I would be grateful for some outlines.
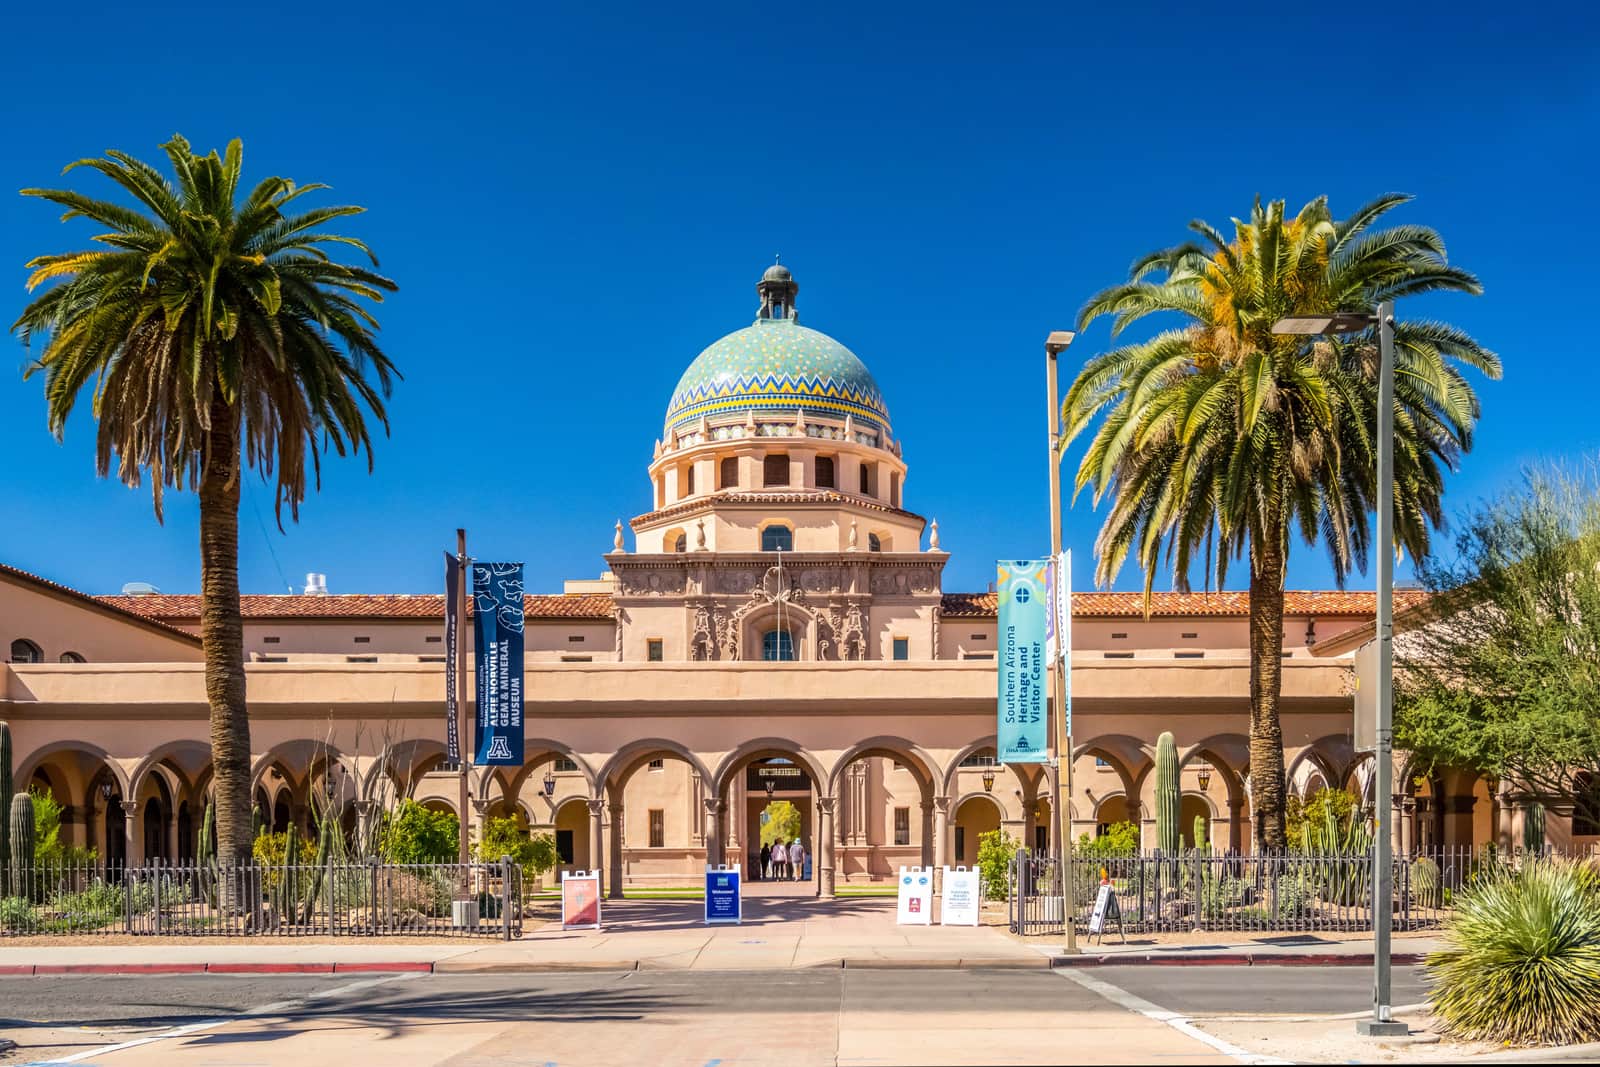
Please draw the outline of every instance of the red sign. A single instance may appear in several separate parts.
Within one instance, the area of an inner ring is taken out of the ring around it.
[[[600,922],[599,881],[595,876],[565,877],[562,882],[562,923],[564,928],[598,927]]]

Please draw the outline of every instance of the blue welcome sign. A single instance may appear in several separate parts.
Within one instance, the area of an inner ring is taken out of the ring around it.
[[[1049,601],[1048,560],[1001,561],[998,565],[998,664],[997,757],[1001,763],[1042,763],[1048,758],[1045,674],[1046,664],[1046,632]]]
[[[519,563],[475,563],[472,567],[476,676],[475,765],[524,765],[524,613],[523,564]]]
[[[740,868],[738,864],[730,865],[707,865],[705,872],[704,920],[706,924],[728,923],[739,924],[742,920],[742,910],[740,886]]]

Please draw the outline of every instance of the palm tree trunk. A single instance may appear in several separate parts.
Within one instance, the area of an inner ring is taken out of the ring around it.
[[[1274,544],[1264,544],[1251,554],[1249,602],[1250,611],[1251,687],[1250,778],[1253,838],[1256,852],[1283,850],[1286,845],[1285,818],[1285,779],[1281,722],[1279,714],[1283,641],[1284,563],[1282,550]]]
[[[201,624],[214,772],[218,863],[225,868],[249,859],[252,844],[250,800],[251,750],[243,659],[242,623],[237,575],[240,442],[233,411],[220,393],[212,402],[209,450],[199,491],[202,577]]]

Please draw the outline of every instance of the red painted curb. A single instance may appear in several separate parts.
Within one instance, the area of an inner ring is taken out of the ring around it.
[[[206,973],[230,974],[328,974],[333,972],[335,966],[331,963],[226,963],[224,964],[209,964],[205,966]]]
[[[205,963],[170,963],[166,964],[82,964],[60,965],[35,965],[32,969],[33,975],[112,974],[196,974],[205,972]]]
[[[0,965],[0,975],[32,975],[35,969],[33,965]]]
[[[363,962],[334,964],[333,969],[334,973],[433,973],[434,963],[417,961],[394,963],[371,963]]]

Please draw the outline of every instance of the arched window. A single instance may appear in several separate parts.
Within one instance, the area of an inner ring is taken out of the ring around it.
[[[871,495],[870,469],[867,464],[862,464],[859,468],[859,475],[860,493],[867,496]]]
[[[882,541],[878,534],[874,533],[869,533],[868,538],[868,548],[870,552],[882,552]]]
[[[783,629],[776,629],[762,634],[762,659],[766,661],[792,661],[796,659],[793,637],[790,631]]]
[[[684,470],[683,487],[681,496],[689,496],[694,495],[695,491],[695,470],[693,465],[689,465]]]
[[[776,487],[789,485],[789,457],[785,454],[770,454],[764,457],[763,466],[763,482],[765,487]]]
[[[835,488],[835,470],[834,459],[830,456],[818,456],[815,461],[815,485],[820,488]]]
[[[74,663],[81,664],[87,662],[81,654],[74,651],[68,651],[62,653],[59,657],[59,662],[64,663]]]
[[[677,553],[683,553],[687,551],[687,538],[686,533],[679,533],[676,537],[673,543],[673,551]]]
[[[739,480],[737,457],[725,457],[720,462],[719,487],[723,489],[736,488]]]
[[[42,650],[28,639],[19,638],[12,641],[10,648],[10,659],[11,663],[26,664],[39,663],[43,661]]]
[[[761,550],[769,552],[786,552],[793,551],[793,533],[788,527],[776,524],[763,527],[761,534]]]

